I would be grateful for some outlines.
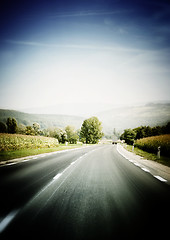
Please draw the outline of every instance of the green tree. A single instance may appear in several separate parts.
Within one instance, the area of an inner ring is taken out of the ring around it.
[[[98,142],[104,135],[102,131],[102,124],[98,119],[97,117],[91,117],[91,118],[84,120],[84,121],[81,128],[80,132],[80,136],[82,143],[85,139],[86,144],[91,143],[93,144],[98,143]]]
[[[35,134],[35,135],[39,135],[40,131],[39,133],[40,127],[41,126],[37,123],[33,123],[33,127]]]
[[[136,134],[135,139],[140,139],[145,137],[145,127],[141,126],[142,127],[139,127],[132,130],[135,131]]]
[[[25,131],[26,135],[35,135],[35,132],[32,126],[26,126],[26,130]]]
[[[134,130],[130,129],[125,129],[123,134],[122,134],[120,138],[121,140],[125,140],[126,143],[130,145],[133,145],[135,137],[136,137],[136,132]]]
[[[17,132],[17,122],[15,118],[10,118],[10,116],[7,120],[6,124],[7,126],[7,131],[8,133],[12,133],[13,134]]]
[[[72,144],[76,144],[79,138],[79,137],[76,133],[74,126],[68,126],[70,125],[66,126],[65,130],[67,135],[67,141]]]
[[[163,128],[164,134],[170,134],[170,122],[168,122],[164,128],[164,130]]]
[[[7,132],[7,128],[5,124],[2,122],[0,122],[0,133],[6,133]]]
[[[63,130],[59,128],[57,128],[55,129],[55,133],[54,137],[57,138],[59,143],[63,143],[64,144],[67,140],[67,136],[66,131]]]
[[[17,129],[17,133],[20,134],[26,134],[26,126],[23,124],[19,124]]]

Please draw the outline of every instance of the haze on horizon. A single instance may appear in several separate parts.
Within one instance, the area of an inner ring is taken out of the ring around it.
[[[46,106],[63,106],[77,103],[83,106],[93,104],[93,106],[102,104],[101,110],[106,106],[114,105],[137,104],[143,102],[149,102],[170,101],[170,11],[170,1],[162,0],[151,1],[143,0],[128,0],[124,1],[114,0],[92,0],[80,1],[76,0],[50,1],[46,0],[12,1],[7,0],[2,5],[0,13],[0,108],[17,109],[25,109],[42,108]]]

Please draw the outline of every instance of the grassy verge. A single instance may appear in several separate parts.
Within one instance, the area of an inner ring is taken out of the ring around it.
[[[20,158],[39,154],[46,153],[68,149],[73,148],[81,147],[83,143],[75,144],[68,144],[67,146],[64,144],[59,144],[57,139],[48,137],[38,136],[30,136],[18,134],[4,134],[0,133],[0,164],[1,164],[16,158]]]
[[[33,149],[25,149],[13,151],[10,151],[0,152],[0,162],[2,161],[6,161],[11,160],[16,158],[20,158],[29,156],[36,155],[40,154],[53,152],[63,150],[76,148],[81,147],[83,146],[80,144],[71,144],[67,146],[63,145],[59,145],[58,147],[53,148],[49,148]]]
[[[163,156],[160,157],[160,159],[158,159],[156,154],[150,153],[147,152],[140,149],[136,147],[134,147],[134,153],[145,158],[146,159],[155,161],[162,164],[170,167],[170,158]],[[133,146],[129,145],[124,144],[123,146],[129,151],[132,152],[132,147]]]

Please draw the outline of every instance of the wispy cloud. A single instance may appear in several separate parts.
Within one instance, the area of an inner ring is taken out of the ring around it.
[[[70,12],[60,12],[56,13],[56,15],[51,16],[51,18],[55,18],[72,17],[77,17],[94,16],[111,15],[120,14],[130,12],[133,10],[122,9],[120,10],[110,10],[112,11],[100,10],[92,11],[90,10],[86,11]]]
[[[142,52],[145,50],[132,48],[127,48],[119,46],[115,46],[97,45],[89,45],[71,44],[52,44],[37,42],[28,41],[12,40],[6,40],[5,42],[10,44],[21,45],[37,47],[42,47],[59,48],[64,48],[81,49],[93,50],[108,51],[117,51],[130,52],[134,52],[139,53],[137,52]]]

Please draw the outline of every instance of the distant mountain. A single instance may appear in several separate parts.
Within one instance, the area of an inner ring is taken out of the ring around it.
[[[78,101],[74,103],[60,103],[53,105],[41,107],[37,107],[22,109],[18,109],[19,111],[34,114],[55,114],[76,116],[80,116],[88,118],[89,117],[94,115],[94,113],[99,112],[100,112],[112,109],[115,106],[112,104],[100,103],[96,103],[80,102]]]
[[[125,107],[116,107],[109,110],[104,111],[97,113],[92,114],[87,117],[73,116],[69,115],[51,114],[34,114],[26,113],[12,110],[8,110],[0,109],[0,121],[5,122],[8,117],[14,117],[20,123],[27,125],[31,125],[36,122],[39,123],[42,129],[52,126],[64,128],[68,125],[73,125],[77,129],[81,128],[83,121],[91,116],[97,116],[102,123],[104,134],[112,134],[114,129],[117,131],[122,131],[127,128],[134,128],[142,125],[146,126],[148,125],[150,126],[163,125],[170,121],[170,103],[164,103],[160,104],[148,104],[143,106]]]
[[[142,106],[128,107],[124,107],[114,108],[108,111],[104,111],[97,114],[98,118],[102,121],[105,132],[109,133],[113,133],[114,128],[117,130],[121,131],[127,128],[134,128],[142,125],[146,126],[148,125],[150,126],[163,125],[170,121],[170,103],[156,104],[152,103]]]
[[[47,128],[53,126],[63,128],[67,126],[67,125],[71,125],[75,126],[76,129],[80,128],[82,123],[84,119],[83,117],[67,115],[45,114],[31,114],[17,111],[13,110],[8,110],[0,109],[0,121],[5,123],[7,118],[9,117],[13,117],[17,120],[18,124],[23,123],[21,124],[27,125],[31,125],[36,122],[39,123],[42,129]]]

